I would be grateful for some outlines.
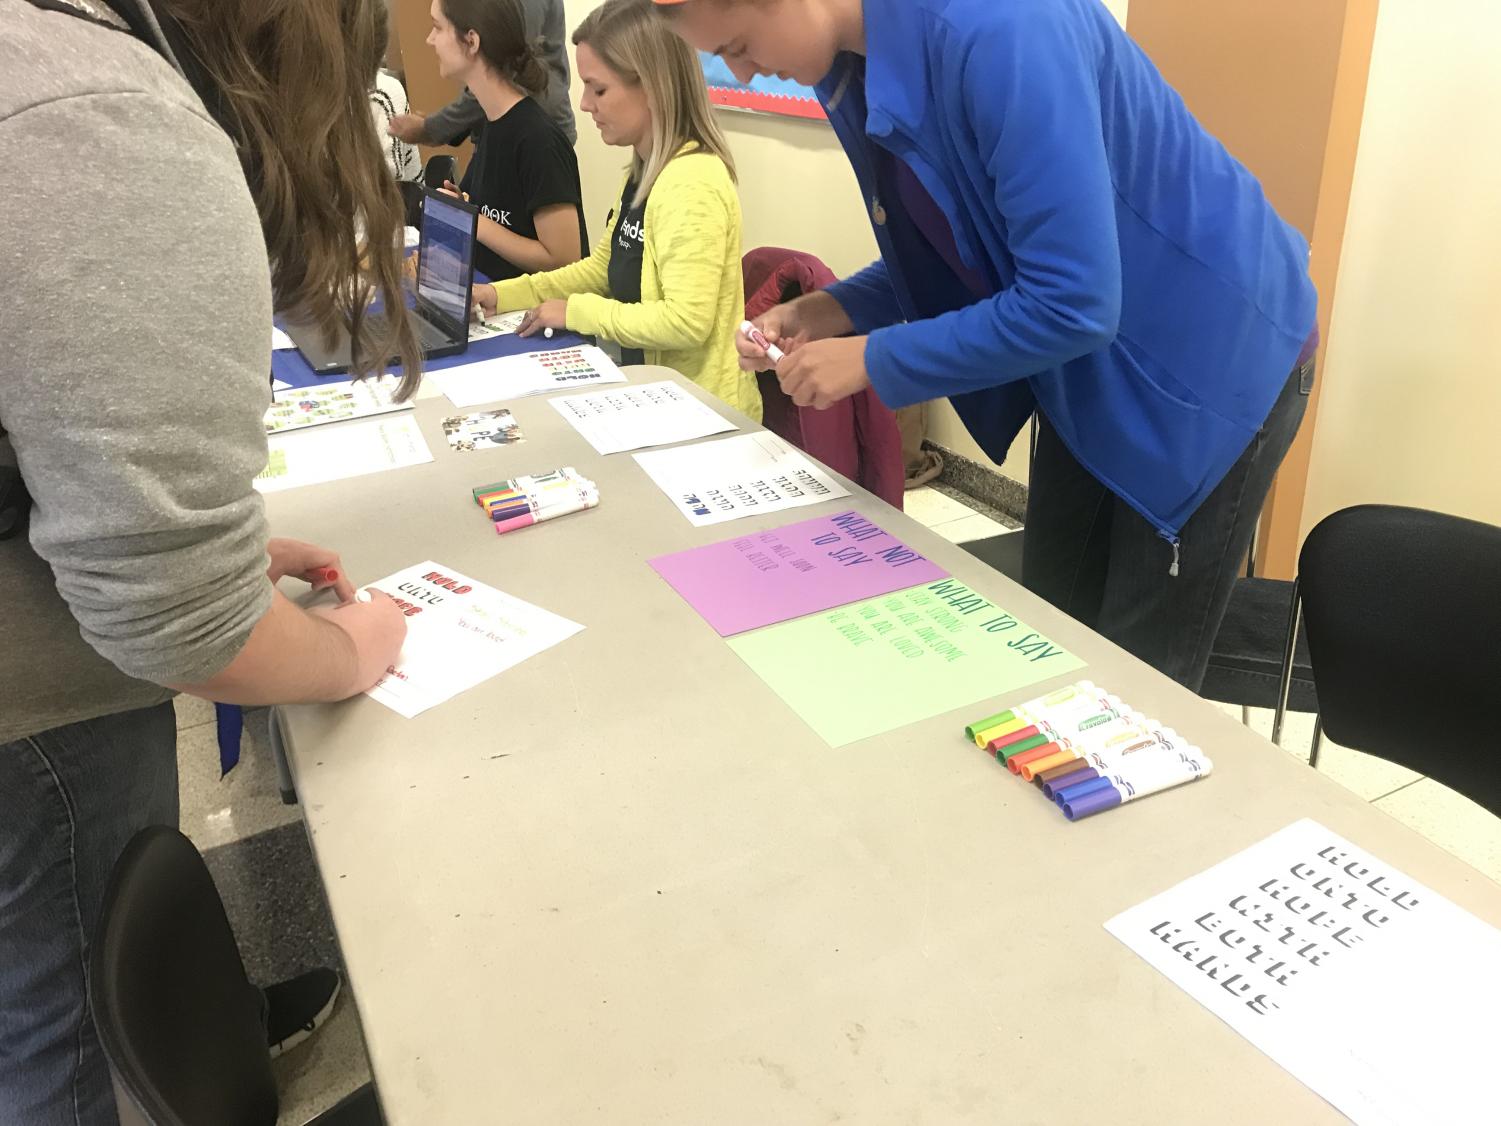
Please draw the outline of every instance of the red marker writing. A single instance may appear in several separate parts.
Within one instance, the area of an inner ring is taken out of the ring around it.
[[[741,332],[753,343],[761,348],[774,365],[779,364],[785,357],[785,353],[768,339],[763,332],[748,321],[743,321],[740,327]]]

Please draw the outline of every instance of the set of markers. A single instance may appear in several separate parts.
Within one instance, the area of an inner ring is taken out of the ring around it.
[[[492,520],[497,535],[598,506],[599,492],[595,483],[581,476],[570,466],[547,473],[533,476],[522,476],[473,489],[474,500]]]
[[[1199,748],[1190,745],[1175,732],[1148,719],[1088,681],[1082,681],[966,726],[965,735],[1006,765],[1010,772],[1037,786],[1072,822],[1160,791],[1203,778],[1212,772],[1212,763]]]

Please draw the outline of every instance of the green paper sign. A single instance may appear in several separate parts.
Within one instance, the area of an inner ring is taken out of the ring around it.
[[[1082,669],[1085,663],[955,580],[945,579],[730,638],[728,645],[827,742],[837,747]]]

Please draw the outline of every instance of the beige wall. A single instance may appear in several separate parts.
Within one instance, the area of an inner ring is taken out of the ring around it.
[[[737,164],[744,224],[744,248],[775,245],[816,253],[837,273],[846,274],[872,261],[875,247],[853,173],[827,124],[720,110],[715,113],[731,144]],[[618,194],[628,157],[627,150],[606,148],[587,117],[579,113],[577,146],[591,238],[597,237]],[[596,4],[596,0],[564,0],[570,32]],[[573,101],[578,106],[579,85],[575,74]]]
[[[1496,454],[1501,415],[1501,361],[1495,328],[1501,317],[1501,150],[1495,145],[1501,80],[1494,49],[1501,36],[1501,4],[1493,0],[1444,0],[1441,19],[1430,0],[1382,0],[1337,295],[1325,357],[1323,400],[1315,433],[1303,532],[1328,513],[1355,503],[1382,502],[1434,508],[1501,525],[1501,475]]]

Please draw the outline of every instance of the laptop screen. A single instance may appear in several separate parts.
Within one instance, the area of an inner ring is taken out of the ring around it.
[[[447,196],[430,192],[425,196],[419,257],[418,298],[431,304],[439,312],[460,325],[467,324],[470,301],[469,288],[472,277],[473,235],[475,222],[474,210]]]

